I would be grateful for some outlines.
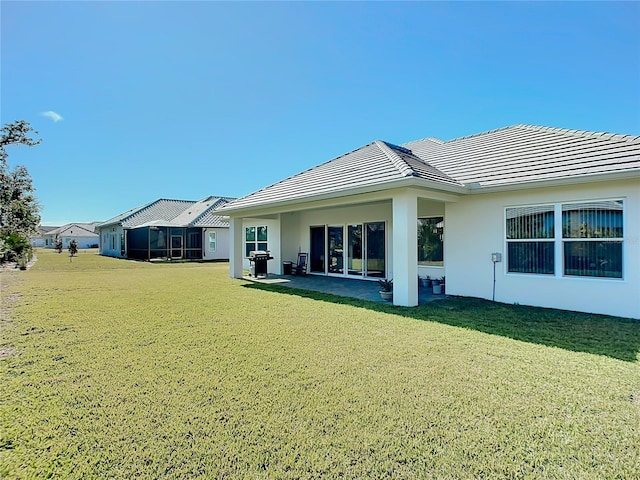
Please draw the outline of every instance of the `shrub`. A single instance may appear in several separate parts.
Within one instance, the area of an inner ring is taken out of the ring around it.
[[[3,251],[3,259],[6,261],[17,261],[21,258],[31,258],[32,248],[29,242],[28,238],[22,236],[16,233],[12,233],[4,237],[2,249]]]

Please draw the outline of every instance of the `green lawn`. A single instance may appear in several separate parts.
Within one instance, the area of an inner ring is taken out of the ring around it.
[[[27,272],[2,272],[2,327],[0,337],[0,469],[1,478],[204,478],[208,479],[265,478],[566,478],[579,479],[640,478],[640,322],[497,304],[471,299],[451,299],[412,309],[230,280],[226,263],[154,264],[108,259],[83,251],[70,263],[68,255],[39,250],[37,264]]]

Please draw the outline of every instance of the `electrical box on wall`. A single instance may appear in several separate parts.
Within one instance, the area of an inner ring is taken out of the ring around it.
[[[502,261],[502,254],[498,252],[496,252],[491,254],[491,258],[492,262],[496,263]]]

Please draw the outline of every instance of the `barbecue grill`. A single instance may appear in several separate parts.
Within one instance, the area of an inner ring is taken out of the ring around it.
[[[267,261],[273,259],[269,251],[263,251],[260,250],[256,251],[250,251],[249,257],[250,265],[250,276],[253,276],[254,278],[267,276]]]

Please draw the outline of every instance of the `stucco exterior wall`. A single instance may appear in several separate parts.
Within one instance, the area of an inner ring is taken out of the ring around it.
[[[119,226],[111,226],[103,228],[99,230],[99,251],[101,255],[122,258],[121,249],[121,237],[124,233],[123,227],[118,225]],[[114,241],[111,241],[113,237]]]
[[[31,246],[39,248],[47,248],[46,242],[44,237],[32,237],[31,236],[30,241]]]
[[[280,253],[282,260],[278,266],[280,275],[282,272],[282,262],[287,261],[296,262],[298,252],[305,251],[309,251],[302,248],[299,236],[300,232],[300,223],[301,221],[299,212],[288,212],[280,215],[281,235]]]
[[[99,244],[99,236],[88,236],[84,237],[74,236],[60,236],[58,237],[63,243],[63,248],[67,249],[69,245],[72,240],[76,240],[79,249],[83,249],[94,248],[95,245]],[[42,246],[46,248],[55,248],[55,237],[51,236],[45,237],[42,241]]]
[[[203,228],[203,235],[202,243],[203,247],[203,259],[208,260],[229,260],[229,252],[230,236],[228,228]],[[211,249],[209,242],[209,232],[216,232],[216,246],[215,251]]]
[[[477,297],[491,299],[493,294],[493,263],[491,259],[491,252],[501,252],[504,260],[496,265],[495,300],[500,302],[565,309],[585,312],[611,314],[625,317],[640,318],[640,179],[586,184],[566,187],[553,187],[501,193],[469,195],[460,198],[458,202],[445,204],[445,259],[448,294]],[[620,198],[624,200],[624,235],[623,258],[625,267],[622,279],[614,279],[587,277],[567,277],[562,275],[562,259],[556,255],[556,275],[507,273],[505,229],[505,207]]]
[[[250,270],[250,262],[244,255],[244,235],[246,227],[255,226],[267,226],[267,242],[270,253],[273,258],[267,262],[268,273],[280,274],[282,267],[282,259],[280,246],[281,242],[280,222],[279,218],[272,219],[258,218],[244,218],[242,222],[242,251],[243,261],[242,266],[244,270]]]

